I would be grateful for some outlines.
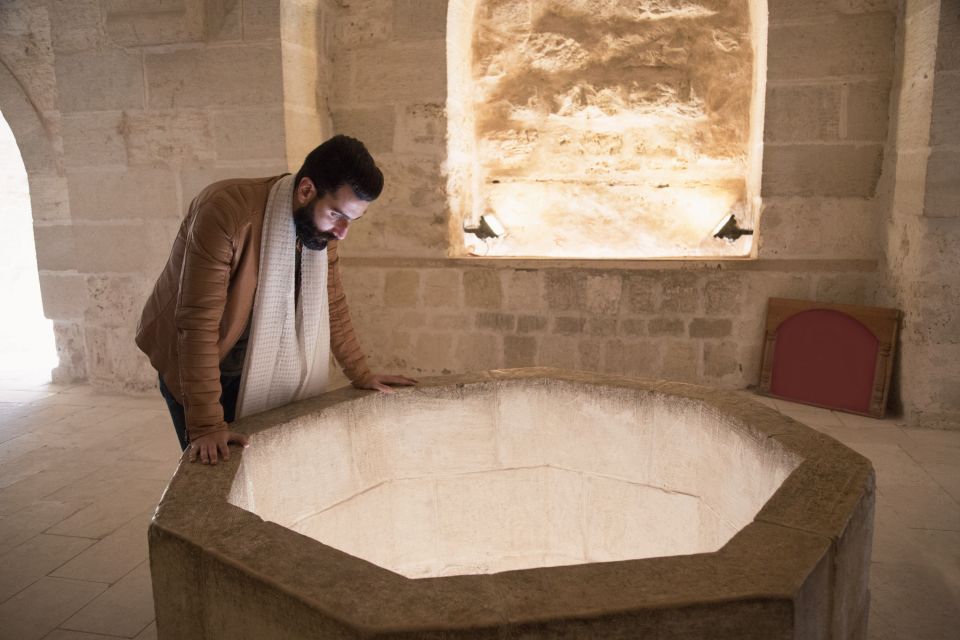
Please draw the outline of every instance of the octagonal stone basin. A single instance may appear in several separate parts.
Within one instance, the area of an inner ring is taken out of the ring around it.
[[[149,536],[159,638],[754,638],[861,638],[865,635],[875,479],[869,461],[837,442],[738,394],[690,385],[542,369],[518,369],[435,379],[390,395],[346,389],[236,422],[234,427],[251,435],[251,447],[214,468],[182,462],[156,512]]]

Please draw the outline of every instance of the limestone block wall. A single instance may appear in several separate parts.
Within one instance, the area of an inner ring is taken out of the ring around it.
[[[900,403],[911,420],[922,425],[943,427],[960,423],[960,315],[956,312],[960,305],[960,173],[957,168],[960,160],[960,74],[958,3],[954,0],[927,1],[908,0],[900,9],[900,65],[896,78],[894,105],[897,125],[888,145],[888,167],[884,198],[888,210],[886,247],[881,299],[904,310],[900,365],[896,375],[899,379]]]
[[[769,41],[758,260],[725,262],[538,261],[448,258],[452,237],[460,231],[447,194],[451,172],[447,142],[447,37],[474,3],[463,0],[177,0],[162,4],[124,0],[10,0],[0,5],[0,108],[17,138],[28,171],[45,310],[55,322],[60,352],[59,379],[88,377],[96,386],[137,389],[154,385],[152,370],[131,342],[141,303],[162,264],[187,203],[203,185],[223,177],[272,174],[299,164],[301,154],[334,130],[365,139],[385,170],[388,187],[344,245],[345,278],[356,323],[373,365],[425,373],[532,364],[669,377],[738,386],[756,381],[766,298],[790,295],[852,304],[906,300],[888,292],[910,292],[938,264],[948,285],[948,262],[929,260],[914,268],[897,266],[906,236],[884,228],[893,183],[929,190],[929,211],[951,211],[955,71],[952,51],[944,49],[930,131],[935,151],[922,178],[910,183],[892,178],[911,163],[893,163],[888,146],[889,94],[899,56],[895,56],[898,2],[883,0],[769,0]],[[950,219],[940,212],[928,235],[928,248],[949,255]],[[934,362],[950,343],[945,336],[914,350],[916,370]],[[912,303],[916,316],[948,318],[929,313],[951,289],[940,287]],[[928,328],[942,337],[951,326],[944,318]],[[948,392],[941,390],[916,397],[917,407]],[[956,29],[939,18],[936,29]],[[895,257],[877,269],[885,253]]]
[[[88,379],[97,386],[139,390],[155,386],[155,374],[132,341],[143,302],[166,259],[185,210],[196,193],[210,182],[228,177],[272,175],[301,164],[305,145],[329,133],[329,120],[317,118],[317,87],[328,81],[320,54],[326,4],[253,0],[179,0],[161,3],[120,0],[53,0],[41,3],[16,0],[0,5],[0,28],[5,76],[1,110],[10,122],[27,162],[45,313],[55,321],[60,362],[55,379]],[[290,75],[284,75],[282,61],[289,58]]]
[[[758,262],[648,262],[461,259],[444,257],[458,226],[445,194],[451,168],[445,138],[445,34],[466,19],[475,3],[437,0],[417,2],[364,0],[344,6],[338,19],[334,57],[334,130],[366,139],[383,165],[387,182],[385,192],[344,244],[345,280],[353,314],[366,350],[377,367],[431,373],[509,366],[554,366],[743,386],[757,381],[766,299],[781,296],[867,304],[875,302],[883,216],[876,194],[887,133],[887,106],[894,65],[895,14],[887,2],[769,2],[769,42],[762,192],[765,207],[759,230]]]

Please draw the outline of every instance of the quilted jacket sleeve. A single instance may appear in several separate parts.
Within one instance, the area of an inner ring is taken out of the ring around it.
[[[355,383],[371,374],[352,326],[345,294],[343,288],[339,267],[338,242],[329,242],[327,251],[328,257],[328,294],[330,325],[331,351],[349,379]]]
[[[234,218],[215,202],[207,201],[199,205],[188,233],[175,314],[179,357],[179,375],[183,398],[188,435],[191,441],[203,435],[227,429],[219,399],[221,394],[219,366],[219,330],[226,303],[236,231]]]

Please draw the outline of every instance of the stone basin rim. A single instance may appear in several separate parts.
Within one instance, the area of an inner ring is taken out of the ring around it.
[[[869,461],[831,439],[763,405],[725,391],[684,383],[649,380],[532,367],[421,380],[420,388],[516,380],[549,379],[654,392],[694,400],[716,409],[759,437],[773,439],[804,459],[752,521],[717,552],[505,571],[500,573],[411,579],[280,526],[226,502],[233,480],[243,458],[243,450],[233,449],[230,461],[213,469],[181,460],[180,466],[163,497],[150,526],[151,549],[155,541],[174,538],[192,548],[364,634],[467,627],[484,628],[557,619],[593,619],[597,617],[731,603],[745,608],[756,602],[789,601],[812,572],[828,559],[865,494],[872,498],[875,478]],[[236,422],[234,429],[251,435],[298,417],[360,400],[371,393],[347,388]],[[456,619],[430,605],[439,597],[458,606]],[[208,486],[204,499],[199,499],[189,488],[198,481]],[[399,394],[416,393],[418,388],[398,389]]]

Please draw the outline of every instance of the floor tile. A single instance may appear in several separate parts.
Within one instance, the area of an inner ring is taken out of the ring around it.
[[[920,465],[952,498],[960,503],[960,464],[925,463]]]
[[[896,513],[903,525],[910,528],[960,531],[960,505],[938,486],[934,490],[912,486],[880,486],[878,490],[878,500],[887,505]]]
[[[87,505],[83,502],[69,503],[53,501],[36,502],[21,510],[11,515],[0,517],[0,554],[4,553],[39,534],[66,518]]]
[[[72,500],[64,500],[49,497],[59,490],[76,482],[88,474],[89,470],[79,469],[49,469],[41,471],[0,490],[0,515],[8,515],[16,512],[36,502],[46,500],[58,500],[66,502],[72,502],[79,501],[82,497]]]
[[[49,634],[43,637],[43,640],[117,640],[117,636],[108,636],[61,629],[55,629]]]
[[[110,498],[104,498],[80,510],[68,518],[48,529],[48,533],[93,538],[103,538],[126,524],[147,505],[158,503],[162,494],[163,487],[155,487],[151,491],[130,492]]]
[[[140,634],[138,634],[134,640],[157,640],[157,629],[156,624],[157,623],[153,622],[145,628]]]
[[[73,558],[93,544],[93,540],[80,538],[40,534],[0,556],[0,602],[4,601]]]
[[[0,605],[0,640],[39,640],[106,590],[106,585],[90,582],[76,581],[45,577],[34,583]]]
[[[886,444],[863,443],[858,445],[857,450],[872,462],[876,471],[878,487],[909,486],[928,488],[933,488],[936,484],[927,472],[898,445]]]
[[[871,637],[895,640],[955,640],[957,631],[960,627],[960,601],[936,570],[929,567],[906,563],[874,563],[871,567],[870,583],[871,597]]]
[[[153,514],[153,508],[134,518],[129,522],[91,546],[52,573],[52,576],[110,583],[115,583],[148,558],[147,530]]]
[[[152,588],[148,561],[144,562],[80,610],[60,626],[67,629],[127,637],[135,636],[154,619]]]
[[[960,466],[960,432],[939,432],[931,430],[904,429],[907,440],[902,446],[907,453],[918,462],[925,463],[939,463]]]

